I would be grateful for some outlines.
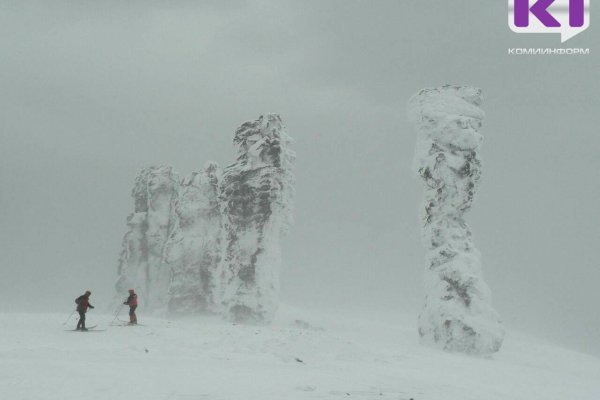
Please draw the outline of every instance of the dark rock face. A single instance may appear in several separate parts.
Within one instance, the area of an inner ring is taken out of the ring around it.
[[[225,217],[225,246],[223,267],[224,285],[223,298],[226,311],[234,321],[267,322],[271,320],[276,310],[278,301],[280,258],[279,241],[290,221],[292,192],[292,161],[294,156],[288,146],[290,142],[279,116],[275,115],[267,115],[255,121],[243,123],[237,130],[233,142],[239,146],[238,156],[235,163],[225,168],[221,185],[222,212]]]

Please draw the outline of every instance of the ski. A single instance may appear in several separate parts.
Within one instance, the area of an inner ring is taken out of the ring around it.
[[[78,329],[68,329],[64,331],[70,331],[75,332],[79,331],[81,332],[100,331],[104,331],[107,329],[94,329],[98,326],[96,325],[95,325],[88,327],[85,331]]]
[[[117,319],[118,321],[122,323],[122,324],[119,325],[115,324],[115,326],[132,326],[137,325],[144,326],[146,325],[138,323],[134,324],[130,324],[129,322],[119,319]]]

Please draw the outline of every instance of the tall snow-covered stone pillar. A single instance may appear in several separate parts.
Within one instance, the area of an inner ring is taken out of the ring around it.
[[[224,169],[221,185],[221,207],[224,218],[224,250],[222,266],[223,280],[223,303],[227,314],[233,321],[264,323],[271,321],[278,307],[279,281],[281,259],[280,250],[280,239],[290,225],[292,217],[293,181],[292,162],[295,156],[290,147],[291,139],[287,134],[280,117],[273,113],[242,124],[235,132],[234,143],[239,147],[236,161]]]
[[[136,180],[132,195],[135,204],[134,213],[128,217],[128,225],[129,229],[123,240],[123,249],[119,262],[118,273],[119,277],[116,284],[117,296],[121,295],[126,296],[128,288],[135,288],[145,309],[154,310],[163,308],[167,302],[167,293],[170,281],[170,271],[163,262],[163,253],[168,236],[173,226],[174,218],[173,208],[177,197],[177,176],[169,166],[143,168]]]
[[[427,251],[426,286],[425,304],[419,316],[419,331],[422,341],[447,350],[475,354],[488,354],[498,351],[502,343],[504,334],[499,315],[491,308],[491,293],[482,276],[480,253],[474,246],[470,229],[463,216],[470,208],[481,176],[481,163],[478,153],[483,138],[479,131],[485,114],[480,107],[482,96],[480,89],[466,86],[444,86],[439,88],[422,90],[409,100],[408,114],[418,131],[414,168],[424,183],[424,201],[422,213],[423,229],[423,241]]]
[[[218,195],[219,189],[219,176],[220,172],[216,163],[208,162],[203,172],[193,172],[181,182],[181,192],[175,207],[177,221],[166,246],[165,261],[171,267],[172,275],[169,291],[169,314],[181,314],[215,312],[219,311],[220,276],[219,271],[221,252],[222,220]]]

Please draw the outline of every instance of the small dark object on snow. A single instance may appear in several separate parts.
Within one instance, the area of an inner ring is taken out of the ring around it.
[[[296,328],[298,328],[306,330],[322,331],[324,330],[323,328],[314,326],[305,321],[298,319],[296,319],[293,324]]]
[[[145,349],[145,352],[148,353],[149,353],[149,351],[146,347]]]
[[[295,361],[302,363],[303,363],[303,360],[299,359],[300,358],[295,358]]]

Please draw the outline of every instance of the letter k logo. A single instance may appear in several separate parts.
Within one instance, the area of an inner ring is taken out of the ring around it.
[[[548,9],[555,0],[538,0],[530,8],[529,4],[529,0],[514,0],[514,8],[515,26],[520,27],[529,27],[529,13],[535,15],[542,24],[547,27],[560,27],[561,25],[548,11]]]

